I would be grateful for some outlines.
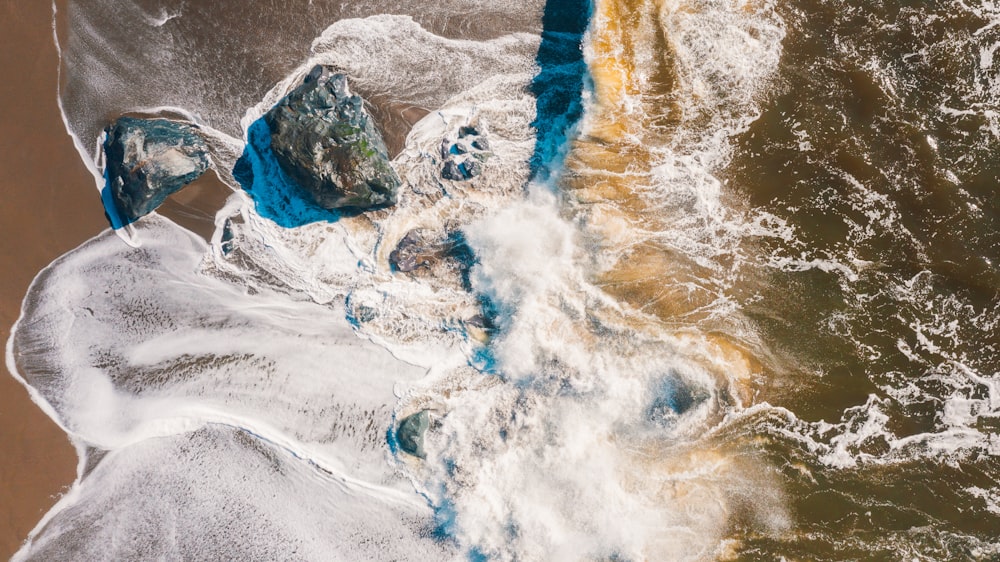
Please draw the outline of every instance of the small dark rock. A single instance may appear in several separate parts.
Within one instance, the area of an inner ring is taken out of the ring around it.
[[[231,219],[226,219],[224,224],[220,242],[221,249],[226,256],[232,251],[234,244],[233,245],[234,236]]]
[[[321,66],[315,66],[300,86],[292,91],[263,117],[271,133],[271,146],[282,170],[300,185],[316,204],[325,209],[351,208],[363,210],[395,204],[401,180],[391,166],[386,146],[372,119],[364,108],[362,98],[349,92],[347,78],[342,74],[336,74]]]
[[[442,173],[442,178],[456,181],[463,181],[468,180],[481,174],[482,170],[482,166],[477,159],[468,158],[462,160],[452,159],[446,160]]]
[[[466,324],[473,327],[488,331],[496,330],[496,326],[493,319],[482,314],[476,314],[466,320]]]
[[[655,389],[654,398],[647,411],[647,416],[650,421],[662,426],[672,425],[683,414],[698,404],[708,399],[708,395],[704,392],[694,388],[677,378],[670,376],[661,380]]]
[[[107,185],[114,205],[128,224],[156,209],[165,199],[202,175],[210,166],[208,147],[193,126],[161,119],[143,119],[128,117],[122,117],[106,128],[106,136],[103,147],[105,152]]]
[[[395,270],[403,272],[411,272],[420,267],[429,267],[431,263],[431,257],[424,253],[426,243],[420,230],[414,230],[407,233],[394,250],[390,253],[389,258],[390,263]]]
[[[377,310],[367,305],[359,304],[353,307],[354,317],[357,322],[362,323],[372,322],[377,316]]]
[[[458,233],[442,238],[435,238],[427,231],[423,229],[415,229],[406,234],[389,256],[390,265],[397,271],[409,273],[424,269],[429,270],[444,262],[450,262],[446,265],[454,269],[466,269],[471,266],[474,256],[471,250]]]
[[[426,410],[422,410],[403,419],[399,424],[396,435],[401,450],[413,456],[420,458],[426,458],[426,453],[424,446],[424,435],[430,424],[429,415]]]
[[[463,181],[468,180],[481,174],[482,170],[482,166],[476,159],[468,158],[460,161],[456,159],[450,159],[446,162],[441,174],[443,178],[455,181]]]
[[[448,159],[445,163],[442,173],[442,178],[454,181],[464,181],[466,178],[461,169],[459,163],[452,159]]]
[[[460,171],[463,177],[470,179],[481,174],[482,170],[482,166],[478,160],[470,159],[463,162],[459,165]]]

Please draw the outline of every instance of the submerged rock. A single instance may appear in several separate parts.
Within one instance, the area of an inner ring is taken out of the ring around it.
[[[443,266],[457,270],[468,269],[474,260],[474,255],[459,233],[442,236],[425,229],[414,229],[407,233],[390,254],[389,259],[391,266],[397,271],[407,273],[415,273],[421,270],[432,270],[439,266]]]
[[[105,153],[107,181],[113,203],[126,222],[132,222],[156,209],[168,197],[199,177],[210,167],[207,143],[196,133],[196,127],[163,119],[144,119],[128,117],[122,117],[107,127],[103,148]]]
[[[665,427],[672,426],[684,414],[709,398],[709,394],[705,391],[691,385],[674,376],[669,376],[659,381],[656,387],[653,400],[647,411],[647,418],[655,424]]]
[[[252,186],[254,181],[254,174],[253,167],[247,152],[244,152],[237,160],[232,171],[232,175],[241,186]]]
[[[421,458],[426,458],[426,453],[424,447],[424,435],[429,426],[429,415],[426,410],[422,410],[403,419],[400,423],[396,434],[401,450],[411,455]]]
[[[263,117],[271,133],[271,147],[282,170],[300,186],[317,205],[326,209],[353,208],[362,210],[395,204],[400,180],[390,164],[387,148],[372,119],[364,109],[362,98],[351,93],[345,75],[332,73],[322,66],[315,66],[300,86],[292,91]]]

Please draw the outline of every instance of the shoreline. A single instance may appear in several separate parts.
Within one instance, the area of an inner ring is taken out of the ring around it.
[[[48,264],[106,228],[92,178],[65,128],[57,102],[57,77],[58,57],[52,34],[52,6],[46,2],[0,2],[0,60],[12,79],[0,86],[0,104],[7,109],[0,138],[0,169],[5,170],[0,183],[6,202],[0,209],[0,256],[7,272],[0,280],[0,336],[5,344],[20,313],[21,303],[34,277]],[[0,558],[8,558],[18,550],[30,532],[75,480],[78,459],[74,448],[62,430],[31,400],[28,392],[8,370],[5,362],[0,379],[0,447],[4,460],[0,462]]]
[[[0,61],[17,80],[0,85],[0,105],[9,109],[0,140],[0,169],[6,171],[0,184],[7,201],[0,211],[0,254],[8,274],[0,280],[0,335],[5,348],[13,326],[20,316],[22,302],[37,274],[55,260],[108,228],[99,192],[94,189],[94,172],[81,159],[87,156],[68,132],[58,98],[59,54],[53,33],[51,3],[14,4],[13,0],[0,0],[0,30],[5,32],[0,40]],[[32,401],[28,391],[8,369],[5,361],[0,379],[0,448],[6,460],[0,461],[0,557],[8,558],[16,552],[50,509],[71,489],[77,474],[79,458],[67,435]],[[215,213],[233,191],[211,170],[195,182],[168,198],[157,212],[209,241],[214,230]],[[423,108],[398,107],[390,103],[374,107],[388,141],[398,153],[411,126],[427,112]]]

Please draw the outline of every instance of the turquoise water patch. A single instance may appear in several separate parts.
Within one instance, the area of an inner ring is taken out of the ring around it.
[[[253,200],[258,214],[285,228],[294,228],[317,222],[334,222],[349,213],[324,209],[312,202],[302,188],[283,172],[271,148],[270,130],[266,122],[261,117],[248,128],[246,148],[234,167],[233,174],[243,189]]]
[[[543,30],[536,60],[539,71],[529,87],[536,98],[536,117],[532,124],[536,131],[536,145],[530,161],[532,176],[544,181],[551,173],[553,167],[561,163],[568,135],[583,113],[582,95],[588,75],[587,67],[583,57],[582,42],[590,20],[592,6],[590,0],[554,0],[546,3],[543,18]]]

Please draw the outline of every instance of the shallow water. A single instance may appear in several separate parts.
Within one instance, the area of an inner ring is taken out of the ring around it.
[[[101,161],[90,154],[107,120],[125,112],[158,113],[203,124],[220,178],[233,188],[207,241],[177,225],[168,209],[115,234],[108,231],[55,262],[35,280],[8,348],[8,360],[77,445],[81,458],[79,481],[36,529],[18,557],[39,560],[81,552],[113,558],[426,559],[992,559],[1000,556],[1000,401],[996,135],[1000,85],[993,62],[1000,10],[990,4],[624,0],[522,4],[322,3],[193,6],[70,0],[55,3],[65,121],[97,178]],[[254,140],[253,124],[318,62],[346,72],[385,130],[404,187],[397,206],[359,216],[306,216],[266,194],[289,187]],[[419,228],[429,236],[462,241],[474,257],[409,272],[394,270],[388,256],[407,233]],[[481,175],[466,183],[441,179],[442,142],[454,142],[461,127],[473,127],[490,142]],[[431,418],[422,460],[400,450],[392,432],[399,420],[422,410]],[[249,196],[231,174],[245,148],[257,155]]]

